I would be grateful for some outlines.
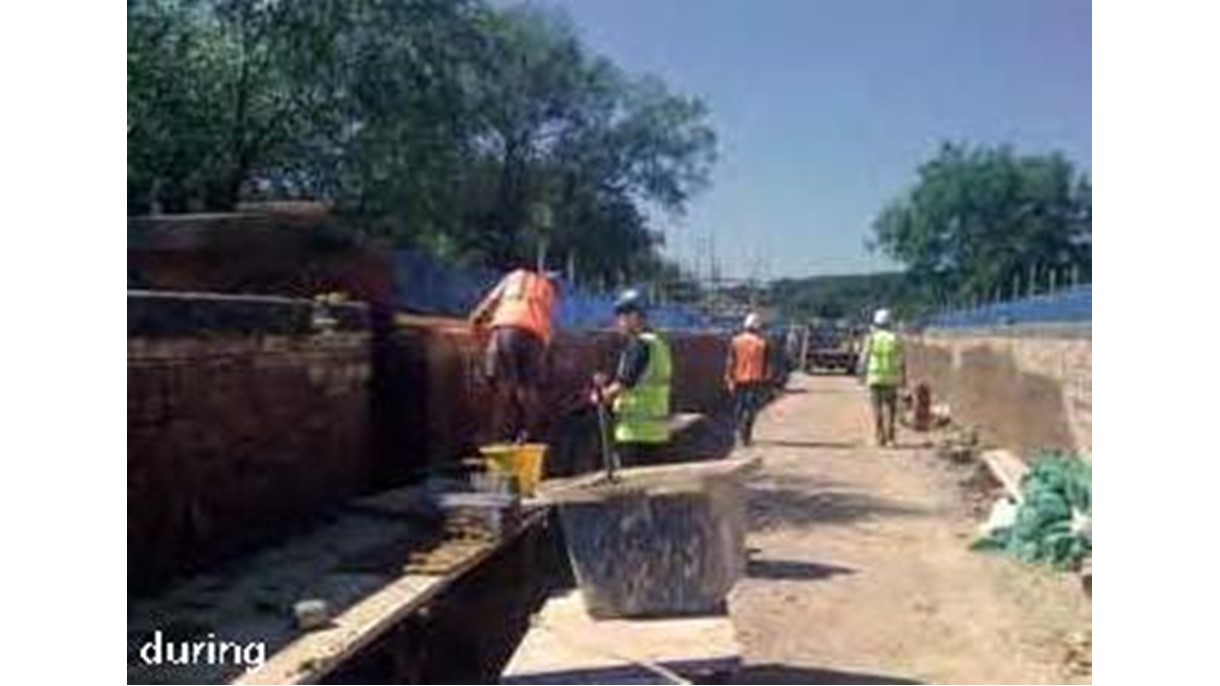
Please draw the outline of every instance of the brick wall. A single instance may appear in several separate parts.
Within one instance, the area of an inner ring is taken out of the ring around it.
[[[328,506],[361,489],[371,477],[367,389],[370,371],[369,333],[359,331],[328,334],[251,335],[217,332],[192,337],[128,338],[128,590],[141,591],[180,573],[196,570],[306,523]]]
[[[1087,328],[1047,328],[1037,330],[951,332],[928,332],[907,339],[910,382],[926,381],[932,388],[935,401],[948,403],[957,422],[978,427],[987,442],[1029,454],[1048,448],[1091,452],[1091,334]]]
[[[398,328],[376,342],[367,331],[346,331],[324,335],[306,333],[264,334],[223,330],[229,324],[251,327],[251,303],[218,298],[203,321],[211,328],[188,336],[144,323],[161,319],[148,313],[167,307],[209,308],[201,295],[169,298],[131,295],[129,303],[141,312],[135,334],[128,339],[128,529],[129,588],[140,593],[177,574],[196,571],[309,523],[329,506],[363,490],[401,484],[429,470],[450,466],[490,440],[489,388],[481,373],[482,351],[467,327],[457,321],[435,320]],[[548,401],[553,473],[569,473],[573,463],[596,454],[596,436],[586,423],[574,434],[568,421],[593,370],[611,370],[622,339],[611,332],[561,333],[555,341],[553,376]],[[724,399],[720,381],[726,342],[718,335],[670,334],[675,359],[674,410],[708,411]],[[300,316],[285,317],[278,306],[268,308],[267,325],[290,327]]]
[[[388,317],[394,304],[394,275],[390,252],[359,240],[336,219],[321,214],[263,213],[244,214],[182,215],[128,218],[128,289],[153,289],[161,291],[254,294],[309,298],[319,293],[339,290],[368,305],[375,320]]]
[[[381,376],[376,380],[375,405],[380,429],[383,463],[378,471],[391,483],[423,468],[439,468],[475,453],[477,446],[492,440],[489,406],[491,391],[482,374],[482,347],[462,321],[434,319],[398,327],[383,344]],[[588,445],[588,436],[575,437],[564,434],[568,417],[575,412],[593,371],[611,371],[623,339],[611,332],[560,332],[553,343],[551,376],[546,400],[547,440],[552,443],[553,474],[566,472],[567,452],[597,449]],[[667,335],[673,348],[675,367],[673,401],[674,411],[707,411],[723,400],[721,379],[727,342],[722,335],[674,333]]]

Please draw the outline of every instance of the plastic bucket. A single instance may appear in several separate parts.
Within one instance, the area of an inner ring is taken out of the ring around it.
[[[533,496],[541,479],[544,460],[548,445],[540,443],[526,443],[524,444],[494,444],[481,447],[479,452],[486,458],[489,470],[510,474],[516,479],[518,489],[522,496]]]

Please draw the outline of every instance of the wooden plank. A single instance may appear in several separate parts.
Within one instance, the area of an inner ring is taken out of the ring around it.
[[[685,432],[704,420],[705,415],[698,413],[677,413],[670,416],[669,424],[672,434],[675,435]]]
[[[741,650],[730,619],[726,615],[666,618],[595,620],[588,615],[581,593],[574,590],[552,598],[535,617],[532,627],[511,659],[502,676],[501,683],[593,683],[610,674],[625,675],[637,682],[650,675],[653,681],[663,681],[666,672],[686,676],[734,671],[740,663]]]
[[[435,505],[429,502],[428,496],[422,487],[412,485],[389,490],[351,500],[344,506],[348,509],[373,512],[394,516],[413,517],[423,515],[435,510]]]
[[[686,462],[623,468],[619,473],[620,482],[645,482],[649,481],[662,482],[669,476],[679,477],[686,474],[698,473],[704,476],[724,475],[736,472],[747,473],[761,466],[761,459],[756,457]],[[589,488],[606,480],[605,472],[598,471],[573,477],[543,480],[535,497],[524,501],[528,505],[549,505],[567,501],[578,496]]]
[[[546,510],[536,509],[524,516],[521,526],[510,536],[498,542],[467,547],[465,558],[455,562],[449,573],[443,576],[419,574],[405,574],[364,599],[333,619],[327,627],[307,633],[280,650],[259,667],[243,674],[231,683],[240,684],[280,684],[317,683],[342,663],[441,592],[462,574],[479,564],[500,546],[512,540],[523,531],[541,521]]]
[[[999,449],[983,451],[981,459],[995,477],[1002,485],[1009,496],[1019,503],[1022,501],[1021,490],[1021,483],[1029,468],[1020,457],[1010,451]]]
[[[605,472],[600,471],[569,477],[546,479],[541,482],[535,496],[524,501],[528,505],[539,505],[551,503],[560,496],[568,491],[581,489],[600,482],[606,478]]]

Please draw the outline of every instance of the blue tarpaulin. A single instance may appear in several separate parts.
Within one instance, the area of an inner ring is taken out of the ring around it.
[[[1091,321],[1091,285],[1084,285],[1053,293],[1010,301],[991,303],[975,308],[944,313],[933,316],[926,322],[926,326],[936,328],[954,328],[983,327],[1018,324],[1063,323],[1087,323]]]
[[[489,269],[460,269],[439,263],[430,257],[408,250],[395,251],[394,262],[396,304],[407,311],[444,316],[465,316],[503,275]],[[613,325],[613,295],[589,293],[581,289],[566,288],[560,299],[557,318],[561,328],[578,329],[606,328]],[[656,327],[667,329],[701,329],[701,319],[692,311],[677,305],[663,305],[650,308],[649,318]]]

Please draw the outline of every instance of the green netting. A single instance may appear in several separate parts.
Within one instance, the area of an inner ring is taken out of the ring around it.
[[[974,544],[975,549],[1000,549],[1026,562],[1049,565],[1059,569],[1072,569],[1091,554],[1091,534],[1082,530],[1080,523],[1091,515],[1091,467],[1089,463],[1070,455],[1060,454],[1044,454],[1037,459],[1021,484],[1022,500],[1012,526],[999,529]]]

